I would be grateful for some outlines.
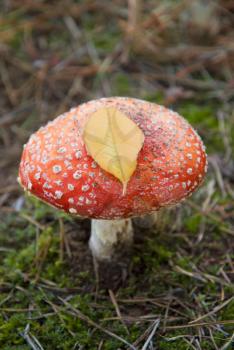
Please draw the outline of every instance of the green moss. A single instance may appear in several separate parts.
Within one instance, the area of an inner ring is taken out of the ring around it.
[[[2,229],[11,230],[20,249],[10,251],[5,254],[0,271],[3,281],[23,288],[15,290],[9,301],[4,302],[3,307],[16,309],[15,314],[7,313],[8,319],[0,319],[1,331],[0,343],[3,348],[25,348],[25,341],[20,334],[30,322],[31,333],[40,341],[43,346],[49,345],[48,349],[71,349],[77,343],[89,350],[94,349],[103,339],[103,348],[112,350],[123,347],[120,342],[96,330],[81,319],[70,314],[69,310],[61,304],[56,293],[39,288],[36,280],[38,271],[37,256],[42,257],[43,252],[47,251],[40,269],[40,277],[60,288],[81,287],[89,282],[90,286],[94,283],[89,271],[81,270],[75,279],[69,276],[69,266],[59,260],[59,239],[58,232],[59,228],[57,218],[61,215],[65,224],[72,219],[35,199],[30,197],[27,201],[24,211],[25,214],[33,213],[33,217],[38,223],[47,224],[46,228],[40,231],[36,242],[36,228],[22,216],[16,216],[12,225],[12,217],[5,221]],[[118,297],[124,299],[134,298],[142,293],[139,288],[144,290],[147,294],[152,296],[167,293],[172,286],[178,286],[186,295],[187,302],[192,302],[189,296],[191,290],[199,289],[196,296],[200,304],[209,308],[213,307],[213,301],[220,292],[220,286],[212,281],[205,283],[184,275],[173,269],[175,264],[188,271],[193,271],[192,264],[199,265],[202,261],[202,254],[193,256],[189,254],[179,257],[175,254],[184,242],[178,238],[174,239],[173,234],[167,235],[166,233],[173,219],[173,212],[164,216],[158,221],[159,232],[148,232],[142,244],[134,254],[131,265],[133,270],[140,271],[144,267],[140,274],[133,274],[128,280],[127,285],[118,290]],[[99,300],[97,309],[92,294],[87,293],[77,293],[68,299],[71,305],[95,322],[112,331],[128,341],[133,342],[140,337],[147,325],[134,323],[128,325],[129,336],[120,321],[100,321],[115,315],[115,310],[111,301],[105,298]],[[182,231],[194,234],[199,226],[201,218],[200,214],[192,211],[190,216],[183,222]],[[188,344],[181,338],[173,341],[169,341],[164,338],[154,340],[160,349],[187,348]],[[233,319],[233,303],[230,303],[218,316],[222,319]],[[220,264],[214,264],[206,268],[206,273],[216,275]],[[29,313],[19,311],[23,308],[27,309],[32,304],[36,308],[30,312],[32,320],[28,319]],[[165,310],[159,307],[145,313],[153,312],[164,315]],[[197,317],[196,311],[191,309],[186,311],[189,318]],[[211,350],[212,348],[209,342],[202,342],[202,348]],[[51,303],[58,306],[56,314],[52,314]],[[170,338],[180,333],[174,332],[167,332],[166,337]],[[8,294],[4,293],[1,297],[0,302],[5,300]],[[22,245],[22,237],[27,237],[26,244]],[[225,287],[225,293],[232,293],[231,289]],[[0,225],[0,239],[4,242],[3,236]],[[218,235],[217,239],[221,240],[222,235]],[[225,327],[229,333],[230,326]],[[44,313],[50,315],[43,318]],[[182,330],[188,332],[191,330]]]
[[[159,348],[163,350],[179,350],[177,349],[184,350],[188,350],[188,343],[186,343],[183,339],[179,338],[179,339],[172,342],[173,341],[169,341],[161,340],[159,343]]]
[[[92,41],[92,44],[97,52],[102,55],[102,54],[112,52],[115,47],[120,39],[120,31],[116,23],[111,22],[107,21],[105,26],[103,25],[103,21],[101,17],[94,17],[91,13],[87,13],[82,19],[82,26],[86,32],[87,39]]]
[[[224,150],[224,146],[222,142],[220,142],[220,132],[219,127],[218,120],[216,116],[217,111],[217,107],[214,105],[210,105],[202,106],[199,104],[195,104],[191,102],[186,102],[181,105],[177,110],[183,116],[197,129],[200,135],[204,141],[207,148],[207,152],[209,153],[215,150],[220,153]]]
[[[0,325],[0,346],[6,346],[14,344],[14,345],[22,343],[24,343],[19,334],[21,332],[22,332],[26,325],[25,315],[17,313],[9,318],[7,323],[2,320],[2,321]]]
[[[168,262],[169,259],[173,256],[173,252],[169,250],[169,248],[164,245],[163,245],[158,242],[154,242],[153,240],[149,240],[146,248],[144,257],[147,262],[150,260],[151,260],[152,266],[159,265]]]
[[[163,93],[160,91],[156,91],[153,93],[145,94],[142,98],[150,102],[161,104],[163,104],[164,98]]]
[[[189,232],[196,233],[198,232],[200,224],[201,224],[202,216],[202,215],[197,213],[189,217],[184,220],[185,226]]]
[[[215,108],[211,106],[202,106],[187,102],[182,105],[179,109],[181,114],[185,116],[191,124],[200,124],[200,125],[204,124],[209,127],[212,128],[216,128],[217,126],[217,120],[215,117]]]
[[[234,300],[233,300],[222,310],[221,315],[222,319],[225,320],[233,320],[234,318]]]
[[[130,95],[131,87],[129,77],[127,74],[121,73],[117,73],[113,78],[113,83],[114,95],[119,96],[128,96]]]
[[[18,9],[14,11],[12,11],[2,16],[0,24],[0,33],[3,39],[3,42],[8,43],[12,49],[16,51],[20,51],[20,48],[22,44],[24,36],[25,33],[30,31],[30,21],[23,18],[24,10],[22,9]]]

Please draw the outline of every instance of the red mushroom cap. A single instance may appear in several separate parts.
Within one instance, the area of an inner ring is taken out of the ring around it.
[[[117,97],[94,100],[83,104],[58,117],[31,136],[24,149],[20,165],[19,180],[23,187],[42,200],[56,207],[76,215],[93,218],[108,219],[116,219],[142,215],[159,209],[168,205],[177,203],[192,193],[203,180],[207,166],[205,148],[200,138],[188,122],[176,113],[164,107],[137,99]],[[91,115],[98,110],[105,107],[113,107],[123,113],[138,125],[143,132],[145,137],[144,143],[138,155],[137,166],[128,183],[126,191],[123,196],[122,183],[115,177],[101,168],[87,152],[82,136],[85,125]]]

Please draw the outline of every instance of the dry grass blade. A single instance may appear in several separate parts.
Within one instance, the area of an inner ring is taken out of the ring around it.
[[[24,338],[28,345],[32,350],[44,350],[44,349],[40,343],[35,336],[30,333],[30,326],[28,323],[27,326],[25,328],[24,332],[20,333],[23,338]]]
[[[29,103],[31,104],[24,104],[22,105],[16,109],[2,116],[1,115],[0,123],[0,127],[5,127],[11,125],[11,124],[19,122],[25,118],[25,113],[27,113],[33,109],[34,105],[35,104]]]
[[[34,219],[30,216],[24,213],[20,213],[20,216],[32,224],[38,228],[38,229],[43,230],[45,229],[45,226],[40,224],[39,222]]]
[[[184,269],[179,266],[175,266],[175,269],[176,271],[181,273],[185,275],[196,279],[202,282],[206,282],[206,279],[199,274],[200,273],[188,271]]]
[[[206,211],[206,212],[201,211],[198,205],[197,205],[193,202],[190,200],[188,200],[187,203],[193,208],[197,210],[197,211],[203,215],[204,215],[211,220],[216,223],[219,224],[219,229],[223,231],[232,235],[234,235],[234,229],[230,229],[224,226],[223,223],[223,221],[224,220],[220,219],[213,214],[210,213]]]
[[[183,339],[188,345],[190,349],[191,348],[194,350],[201,350],[199,346],[199,348],[194,346],[193,344],[194,338],[193,336],[189,341],[185,336]]]
[[[104,328],[92,320],[87,316],[82,313],[65,300],[59,297],[58,297],[61,302],[71,310],[72,310],[77,317],[94,327],[98,329],[104,333],[118,340],[126,345],[131,349],[133,350],[137,350],[134,346],[121,337],[114,333]]]
[[[153,328],[149,336],[144,344],[142,348],[142,350],[147,350],[148,346],[152,340],[154,336],[156,331],[158,328],[160,323],[160,319],[159,319],[155,321],[153,327]]]
[[[210,337],[214,346],[214,348],[215,350],[219,350],[214,338],[213,333],[210,327],[209,330]]]
[[[11,298],[13,294],[13,289],[11,290],[10,291],[6,297],[0,301],[0,307],[6,302],[11,299]]]
[[[75,337],[75,333],[70,330],[69,327],[67,327],[66,323],[63,318],[63,315],[61,315],[59,306],[58,306],[48,299],[46,293],[40,288],[39,288],[42,292],[43,293],[45,302],[49,304],[53,310],[54,312],[54,314],[56,314],[60,320],[63,325],[67,330],[72,337]]]
[[[194,320],[193,320],[189,322],[190,324],[197,323],[199,321],[216,313],[226,306],[231,302],[234,300],[234,297],[231,297],[220,305],[217,306],[212,310],[206,314],[199,317]]]
[[[128,328],[127,327],[123,320],[119,307],[118,303],[117,302],[116,298],[112,290],[109,289],[109,292],[110,298],[115,308],[117,316],[118,316],[121,322],[126,330],[127,334],[129,334]]]
[[[220,350],[224,350],[228,349],[228,348],[234,341],[234,333],[233,333],[229,340],[220,348]]]
[[[14,313],[24,313],[28,311],[28,308],[0,308],[0,311]]]
[[[169,330],[170,329],[181,329],[197,327],[207,326],[218,325],[232,325],[234,324],[234,320],[221,320],[223,321],[205,322],[197,323],[192,324],[190,323],[182,325],[168,326],[164,327]]]
[[[134,343],[134,344],[132,345],[137,346],[147,337],[148,337],[151,332],[154,325],[154,323],[152,323],[140,336]]]

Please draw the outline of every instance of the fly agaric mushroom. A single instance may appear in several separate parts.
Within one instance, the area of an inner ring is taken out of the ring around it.
[[[207,164],[205,149],[200,138],[188,122],[176,113],[162,106],[137,99],[120,97],[114,97],[95,100],[83,104],[58,117],[31,136],[23,151],[19,173],[19,181],[23,187],[37,197],[55,207],[77,216],[91,218],[91,235],[89,244],[93,254],[98,260],[111,259],[117,248],[131,245],[133,238],[133,230],[131,218],[153,213],[161,208],[177,203],[189,196],[201,183],[206,172]]]

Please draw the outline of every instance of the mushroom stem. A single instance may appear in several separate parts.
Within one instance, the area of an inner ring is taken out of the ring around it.
[[[91,236],[89,242],[89,246],[91,250],[94,257],[98,260],[112,260],[115,255],[121,254],[125,251],[129,249],[133,242],[133,228],[132,224],[131,219],[112,220],[101,220],[93,219],[91,223]]]

